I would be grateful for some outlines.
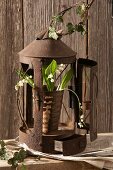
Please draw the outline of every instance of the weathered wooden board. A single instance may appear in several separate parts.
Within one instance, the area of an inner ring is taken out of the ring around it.
[[[19,50],[22,49],[23,45],[22,32],[22,1],[20,0],[14,0],[16,1],[10,0],[1,0],[0,3],[0,139],[7,138],[13,138],[17,136],[18,128],[18,124],[19,124],[17,111],[16,102],[16,96],[14,87],[15,87],[16,82],[16,78],[17,76],[15,70],[17,64],[17,60],[16,55]]]
[[[113,98],[113,58],[112,60],[113,52],[113,25],[112,10],[112,1],[110,0],[95,0],[90,12],[89,25],[89,54],[90,58],[95,59],[98,63],[98,87],[97,116],[97,121],[98,131],[100,132],[104,132],[113,131]]]
[[[91,165],[90,165],[87,163],[81,161],[77,162],[79,161],[75,162],[63,161],[65,162],[61,161],[48,159],[42,158],[39,162],[38,160],[34,158],[35,159],[31,158],[32,159],[28,158],[25,162],[25,163],[27,170],[38,170],[36,169],[40,170],[44,169],[43,170],[51,169],[58,170],[71,170],[69,169],[74,170],[78,169],[83,170],[98,170],[100,169],[95,167]],[[12,166],[10,166],[5,162],[7,161],[0,161],[0,170],[13,170],[15,169],[10,167]],[[21,170],[22,169],[21,164],[17,169],[17,170]]]

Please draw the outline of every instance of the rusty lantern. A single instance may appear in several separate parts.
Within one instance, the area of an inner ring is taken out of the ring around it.
[[[23,126],[20,129],[19,135],[19,139],[20,141],[25,143],[31,148],[40,151],[46,151],[46,149],[43,149],[49,147],[46,139],[46,143],[42,142],[44,137],[42,130],[42,124],[44,103],[43,98],[44,100],[44,92],[42,80],[42,66],[49,63],[54,59],[59,64],[71,64],[75,62],[76,60],[76,53],[72,50],[64,43],[60,40],[44,39],[41,34],[37,39],[32,42],[26,47],[21,51],[19,53],[19,62],[21,63],[22,69],[26,72],[27,69],[28,71],[27,73],[33,76],[34,82],[36,86],[36,87],[33,91],[32,89],[29,85],[25,85],[23,88],[22,97],[23,115],[29,130],[24,129]],[[52,130],[56,130],[58,125],[53,124],[52,129]],[[59,96],[55,96],[58,98],[63,94],[59,94]],[[51,138],[47,139],[49,140],[51,144]],[[60,99],[58,103],[61,103]],[[62,106],[57,105],[59,106],[57,108]],[[58,110],[55,111],[58,112]]]

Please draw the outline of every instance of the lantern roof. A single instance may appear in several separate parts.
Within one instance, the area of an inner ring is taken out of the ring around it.
[[[35,40],[32,42],[21,51],[20,50],[19,55],[20,57],[24,57],[41,58],[55,58],[53,59],[57,58],[57,59],[59,58],[74,57],[76,56],[76,52],[75,52],[63,42],[60,40],[56,40],[46,39],[42,40],[44,39],[40,40]]]
[[[46,60],[50,60],[54,59],[59,63],[71,63],[75,61],[76,59],[76,52],[75,52],[63,42],[60,39],[56,40],[50,39],[48,36],[48,29],[46,29],[37,34],[37,38],[27,46],[24,49],[17,54],[19,54],[20,62],[22,62],[26,63],[26,62],[30,63],[31,61],[32,60],[37,59]]]

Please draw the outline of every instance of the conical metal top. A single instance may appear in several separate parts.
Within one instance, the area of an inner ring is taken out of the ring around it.
[[[24,57],[41,58],[58,58],[75,57],[76,55],[76,54],[73,50],[60,40],[54,40],[47,39],[43,40],[35,40],[27,46],[21,51],[20,50],[19,55],[20,57]]]
[[[63,42],[59,39],[57,40],[53,40],[48,38],[48,31],[49,30],[45,29],[37,35],[37,39],[32,42],[21,51],[19,53],[20,61],[25,63],[26,61],[30,61],[29,62],[34,59],[39,59],[43,60],[48,59],[53,60],[51,59],[56,59],[56,61],[60,63],[60,62],[65,63],[71,63],[75,61],[76,59],[76,52],[75,52]]]

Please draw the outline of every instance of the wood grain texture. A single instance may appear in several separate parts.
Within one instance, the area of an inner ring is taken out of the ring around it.
[[[113,98],[113,70],[113,62],[112,58],[113,48],[113,40],[112,42],[113,36],[113,18],[111,18],[112,12],[112,1],[110,0],[106,0],[100,1],[102,0],[96,0],[94,3],[90,12],[89,27],[89,53],[91,58],[96,60],[98,63],[98,106],[97,117],[98,123],[97,121],[98,127],[98,131],[100,132],[104,132],[113,131]]]
[[[19,121],[18,120],[18,116],[16,104],[16,96],[14,87],[16,83],[16,79],[17,75],[16,76],[15,68],[17,65],[17,57],[16,55],[19,50],[22,49],[23,40],[22,39],[22,9],[21,0],[14,0],[16,1],[10,0],[1,0],[0,3],[0,56],[0,106],[0,139],[13,138],[17,136],[18,134],[18,125]]]
[[[53,160],[49,159],[41,158],[42,159],[37,161],[35,158],[29,158],[25,160],[25,163],[27,170],[38,170],[36,169],[40,170],[44,169],[43,170],[51,169],[50,170],[54,169],[55,170],[71,170],[69,169],[74,170],[78,169],[83,170],[98,170],[101,168],[97,168],[82,161],[78,161],[74,162],[70,161],[65,161]],[[15,169],[13,168],[9,165],[5,162],[7,161],[1,161],[0,159],[0,170],[11,170]],[[21,170],[22,168],[20,164],[17,168],[17,170]]]

